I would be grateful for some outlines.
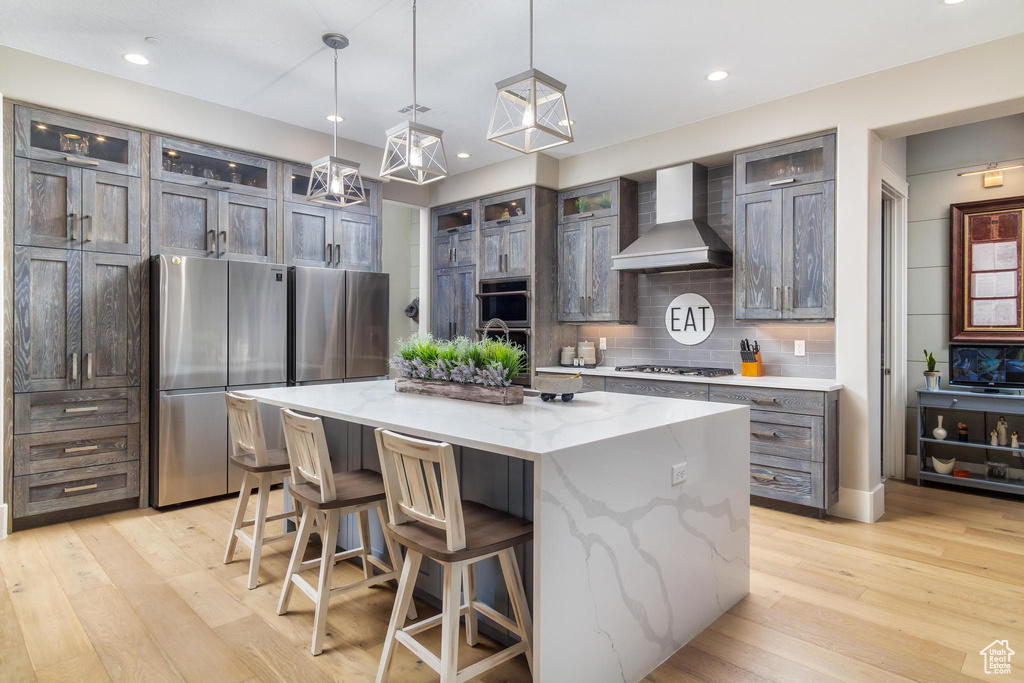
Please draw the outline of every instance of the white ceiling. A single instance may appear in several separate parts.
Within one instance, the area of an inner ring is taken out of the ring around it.
[[[1019,0],[971,0],[949,7],[940,0],[536,0],[536,67],[565,82],[576,142],[551,151],[553,156],[564,157],[868,73],[1024,31],[1024,4]],[[319,40],[323,32],[336,29],[351,38],[351,46],[340,54],[342,136],[381,147],[384,131],[403,119],[396,111],[411,102],[411,0],[38,0],[0,0],[0,44],[153,85],[325,132],[330,130],[332,53]],[[528,4],[526,0],[419,0],[419,101],[434,110],[420,119],[444,130],[450,170],[460,172],[517,155],[485,139],[496,81],[528,68]],[[124,52],[141,52],[152,61],[147,67],[132,66],[120,58]],[[733,76],[716,84],[704,80],[706,72],[727,69]],[[146,35],[160,38],[158,46],[144,43]],[[473,154],[467,161],[454,158],[462,150]]]

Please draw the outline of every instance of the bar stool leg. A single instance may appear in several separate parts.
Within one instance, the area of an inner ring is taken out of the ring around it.
[[[405,616],[411,608],[413,601],[413,592],[423,556],[419,553],[409,549],[406,555],[398,585],[397,593],[383,646],[380,662],[376,679],[376,683],[386,683],[389,679],[389,671],[397,642],[394,634],[403,626]]]
[[[398,577],[402,575],[404,564],[401,548],[388,533],[384,521],[386,513],[382,504],[377,510],[377,516],[389,555],[392,568]],[[418,615],[415,605],[415,600],[410,600],[407,614],[408,620],[415,620]],[[396,579],[396,589],[400,587],[400,577]]]
[[[293,586],[292,577],[299,568],[303,560],[310,536],[313,530],[313,519],[316,514],[314,509],[306,507],[303,512],[298,528],[294,548],[287,569],[277,610],[277,615],[283,615],[287,612]]]
[[[442,635],[440,664],[441,668],[441,683],[456,683],[458,664],[458,635],[460,620],[462,567],[457,564],[444,563],[442,611]]]
[[[316,655],[321,654],[326,627],[327,613],[330,596],[336,549],[340,513],[337,509],[326,511],[326,522],[321,531],[321,539],[323,548],[320,567],[314,623],[314,631],[311,646],[311,654]]]
[[[372,553],[369,530],[369,512],[366,510],[362,510],[357,513],[358,529],[361,547],[361,556],[364,578],[369,580],[373,575],[373,570],[367,556]]]
[[[522,635],[522,639],[526,646],[526,658],[532,674],[533,668],[533,629],[532,620],[515,554],[513,548],[507,548],[499,553],[499,558],[507,589],[514,615]]]
[[[478,617],[477,612],[473,607],[473,603],[476,599],[476,576],[474,564],[469,564],[463,570],[463,590],[465,598],[465,604],[470,607],[466,615],[466,643],[471,647],[476,646],[478,639]]]
[[[253,545],[251,551],[250,565],[248,575],[248,586],[250,590],[256,588],[258,584],[258,574],[263,544],[270,493],[270,475],[261,472],[257,477],[259,482],[257,505],[257,510],[253,526]]]
[[[248,471],[243,471],[243,478],[238,500],[236,506],[229,537],[223,562],[226,564],[232,562],[237,542],[237,538],[236,531],[240,529],[245,517],[246,510],[251,491],[250,474]]]

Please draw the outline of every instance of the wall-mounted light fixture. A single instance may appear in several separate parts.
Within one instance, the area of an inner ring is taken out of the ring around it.
[[[986,169],[957,173],[958,177],[979,175],[983,175],[983,188],[999,187],[1003,185],[1003,172],[1007,170],[1024,168],[1024,163],[1018,163],[1004,166],[1000,166],[995,162],[988,164]]]

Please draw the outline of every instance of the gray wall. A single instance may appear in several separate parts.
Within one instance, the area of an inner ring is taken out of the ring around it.
[[[981,176],[958,177],[957,173],[964,170],[976,170],[994,162],[1024,159],[1024,114],[1006,117],[907,137],[908,223],[907,319],[907,406],[906,453],[916,455],[916,390],[924,386],[923,372],[926,368],[922,350],[927,349],[934,353],[944,386],[948,377],[949,281],[949,204],[1024,195],[1024,168],[1004,172],[1004,183],[1001,187],[984,189]]]
[[[830,323],[758,324],[735,321],[733,317],[733,271],[724,270],[639,276],[639,318],[637,326],[617,325],[586,325],[579,328],[578,339],[596,341],[601,337],[607,337],[606,366],[663,362],[687,365],[730,367],[736,372],[740,372],[739,343],[743,337],[760,342],[766,375],[826,378],[835,378],[834,324]],[[677,295],[692,291],[704,295],[715,308],[716,327],[708,340],[696,346],[683,346],[670,337],[664,325],[665,308]],[[732,165],[709,169],[709,223],[731,247],[733,243],[733,196]],[[640,184],[639,231],[642,235],[655,224],[656,183],[651,181]],[[798,339],[806,340],[806,357],[793,356],[794,341]]]

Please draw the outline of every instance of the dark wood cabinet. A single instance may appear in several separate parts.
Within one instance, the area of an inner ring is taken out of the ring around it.
[[[558,321],[563,322],[614,322],[633,325],[637,322],[638,300],[638,278],[636,273],[612,270],[612,257],[638,236],[638,189],[635,182],[623,179],[602,183],[559,193],[558,202],[560,221],[558,228]]]
[[[324,267],[334,264],[334,211],[325,207],[285,202],[284,210],[285,250],[285,265]]]
[[[141,234],[141,180],[137,177],[84,169],[82,173],[81,236],[83,250],[136,255],[140,254]]]
[[[72,250],[18,246],[14,254],[14,391],[21,392],[77,389],[81,384],[82,322],[82,253]]]
[[[530,222],[521,221],[516,223],[487,228],[480,231],[480,250],[479,259],[481,279],[494,279],[512,277],[528,277],[531,273],[533,252],[532,239],[532,226]]]
[[[834,135],[827,135],[736,155],[735,239],[734,264],[735,316],[738,320],[784,319],[789,320],[818,320],[834,318],[835,242],[834,154]]]
[[[14,178],[15,192],[14,241],[18,245],[62,248],[81,248],[81,224],[82,170],[68,165],[17,158],[15,162]]]
[[[278,190],[277,181],[278,162],[244,153],[183,140],[154,135],[151,139],[150,150],[150,171],[152,179],[220,191],[225,191],[270,199],[276,198]]]
[[[16,156],[34,160],[56,162],[67,165],[138,177],[141,173],[141,133],[101,121],[23,106],[14,106],[14,152]]]
[[[151,221],[150,226],[152,253],[215,258],[217,254],[218,230],[218,194],[215,190],[158,181],[152,181],[151,186],[150,201]]]
[[[86,252],[83,256],[82,273],[82,342],[83,362],[81,387],[86,389],[140,385],[142,297],[141,290],[143,268],[141,259],[135,256]]]
[[[473,337],[476,326],[476,276],[475,265],[456,268],[443,268],[434,270],[431,322],[431,329],[434,336],[441,339],[452,339],[458,336]]]
[[[273,263],[277,261],[277,213],[275,200],[238,194],[231,192],[220,192],[218,200],[217,257],[223,259]]]
[[[343,269],[377,272],[381,270],[381,234],[379,228],[379,219],[375,216],[342,210],[335,213],[334,235],[336,247],[336,264]]]

